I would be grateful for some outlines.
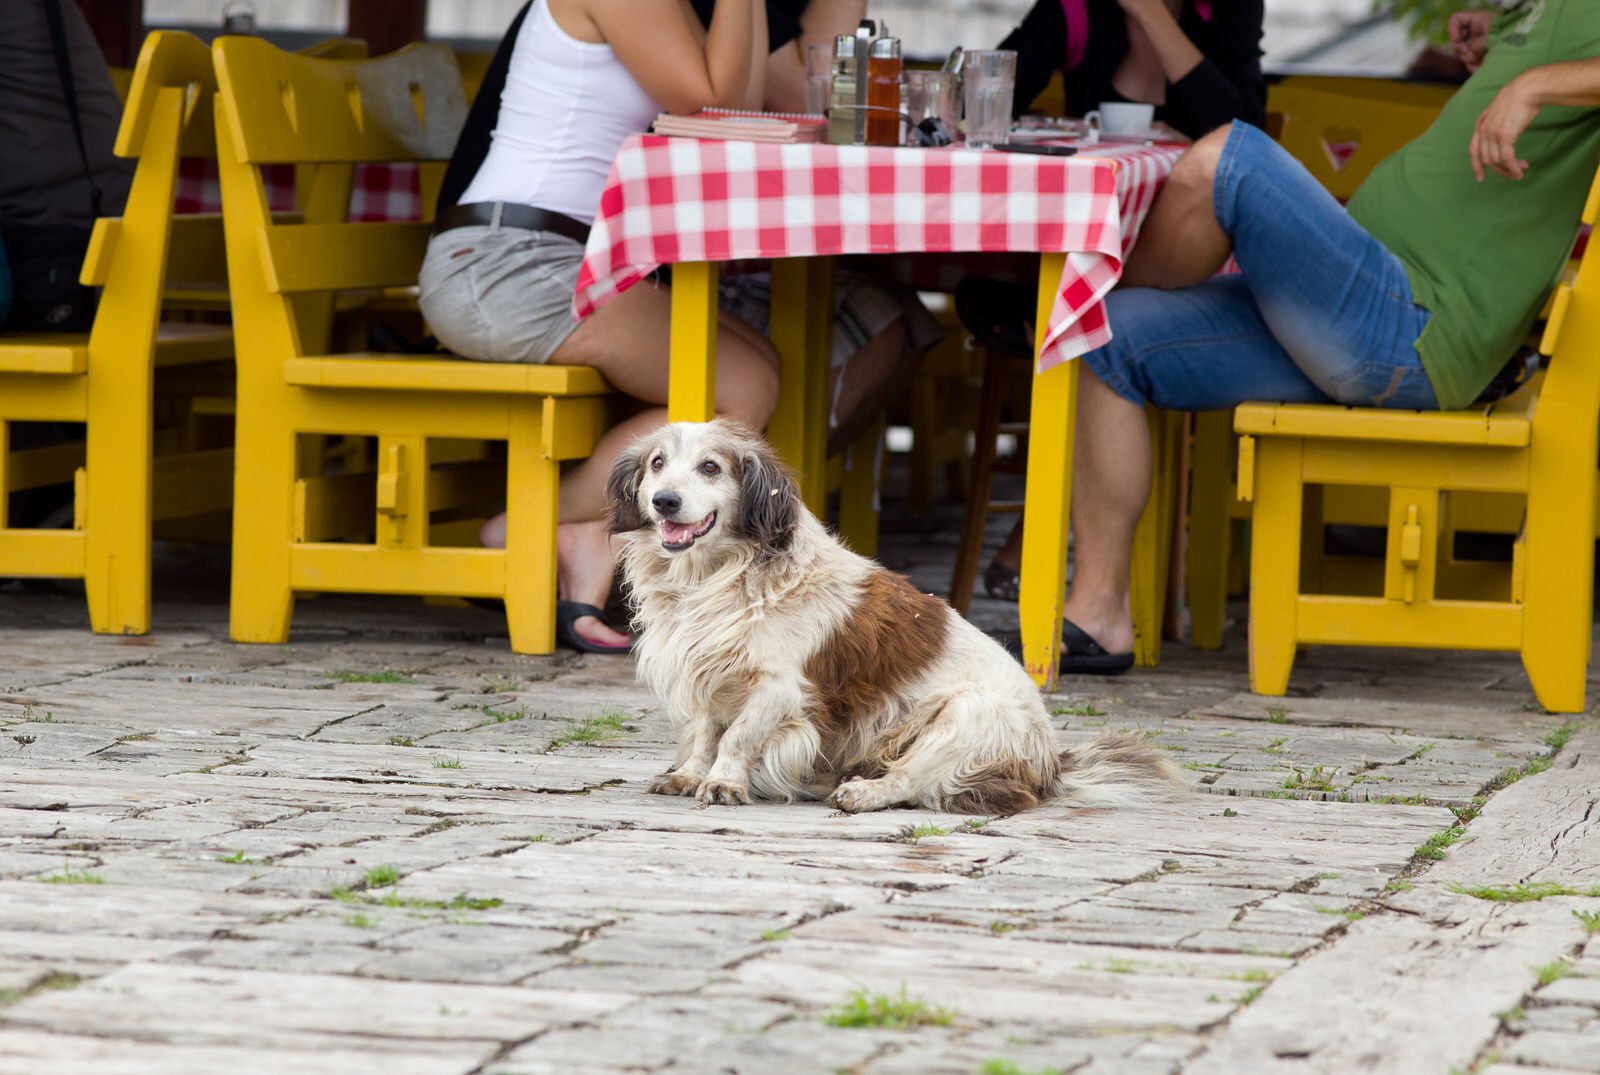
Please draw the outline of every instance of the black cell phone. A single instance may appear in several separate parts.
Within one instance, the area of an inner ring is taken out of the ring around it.
[[[1078,153],[1078,148],[1074,146],[1022,143],[1007,143],[997,145],[992,148],[1002,151],[1053,156],[1070,156]]]

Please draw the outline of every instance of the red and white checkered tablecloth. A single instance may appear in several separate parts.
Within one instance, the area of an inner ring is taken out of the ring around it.
[[[632,135],[622,144],[602,193],[573,301],[576,314],[584,317],[664,263],[836,255],[942,252],[1065,252],[1066,264],[1039,366],[1046,369],[1102,345],[1112,337],[1101,301],[1121,274],[1122,261],[1182,146],[1096,146],[1070,158],[974,150],[770,144]]]
[[[348,220],[355,222],[421,220],[421,200],[419,179],[415,164],[358,164],[353,179]],[[221,199],[216,162],[205,158],[185,158],[180,165],[174,211],[181,214],[221,212]],[[269,205],[274,212],[294,210],[295,173],[293,165],[268,165],[263,170]]]

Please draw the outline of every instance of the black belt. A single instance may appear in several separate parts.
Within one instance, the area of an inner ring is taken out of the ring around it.
[[[438,214],[432,230],[435,235],[460,227],[495,225],[533,231],[548,231],[574,240],[581,245],[586,245],[590,230],[590,226],[565,215],[517,203],[489,203],[458,204],[441,210]],[[499,211],[498,223],[494,216]]]

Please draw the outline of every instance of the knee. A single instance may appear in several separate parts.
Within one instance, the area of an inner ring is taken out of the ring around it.
[[[1183,191],[1192,197],[1210,199],[1220,162],[1232,128],[1225,126],[1216,129],[1199,139],[1188,149],[1175,165],[1164,189],[1175,189]]]

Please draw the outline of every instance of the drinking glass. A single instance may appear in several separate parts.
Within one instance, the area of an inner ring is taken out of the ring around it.
[[[812,43],[806,46],[806,113],[823,114],[828,110],[833,61],[831,44]]]
[[[917,69],[905,72],[905,102],[910,124],[913,130],[926,119],[935,118],[941,121],[953,136],[959,125],[960,107],[957,76],[950,72]]]
[[[965,52],[962,72],[966,121],[966,145],[971,148],[986,148],[1005,143],[1011,124],[1016,62],[1016,52],[1011,50],[981,50]]]

